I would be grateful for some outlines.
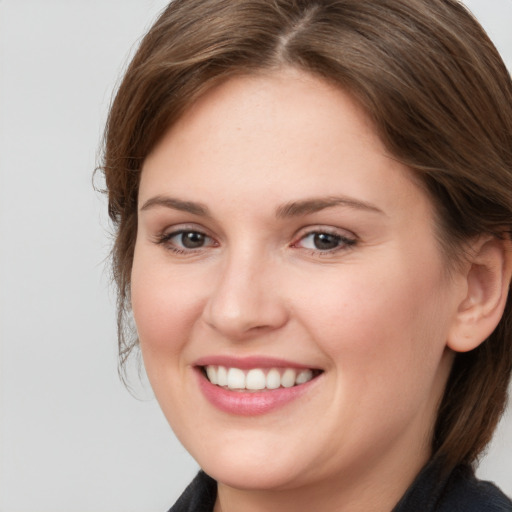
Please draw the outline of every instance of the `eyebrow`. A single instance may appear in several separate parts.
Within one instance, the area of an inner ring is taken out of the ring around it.
[[[329,208],[339,206],[344,206],[353,209],[368,211],[370,212],[384,214],[384,212],[377,207],[369,203],[344,196],[330,196],[326,197],[314,198],[290,202],[279,207],[276,212],[277,218],[284,218],[310,214]]]
[[[190,201],[186,201],[175,198],[164,196],[156,196],[147,200],[140,209],[140,211],[145,211],[157,207],[163,207],[186,212],[199,216],[207,217],[211,217],[209,210],[205,204]]]
[[[324,197],[293,201],[283,204],[276,209],[276,218],[283,218],[296,217],[298,216],[312,214],[325,209],[340,206],[377,213],[384,214],[384,212],[377,207],[369,203],[344,196],[329,196]],[[145,211],[157,207],[162,207],[190,213],[194,215],[211,218],[212,216],[209,209],[205,204],[191,201],[187,201],[171,197],[158,195],[149,199],[141,206],[140,211]]]

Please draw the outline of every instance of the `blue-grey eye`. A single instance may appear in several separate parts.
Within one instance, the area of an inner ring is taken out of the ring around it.
[[[179,241],[181,246],[188,249],[195,249],[200,248],[204,246],[206,242],[207,236],[202,233],[194,231],[186,231],[179,234]]]
[[[318,252],[319,253],[332,253],[349,247],[355,245],[357,239],[333,232],[319,230],[317,231],[311,231],[303,235],[298,242],[295,243],[294,246],[300,248]]]

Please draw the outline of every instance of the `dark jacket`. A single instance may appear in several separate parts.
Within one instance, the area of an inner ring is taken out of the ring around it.
[[[438,466],[434,463],[430,463],[421,472],[414,482],[391,512],[512,512],[512,502],[492,483],[477,480],[472,469],[467,466],[459,466],[449,475],[445,478],[441,478]],[[212,512],[216,498],[217,490],[216,481],[201,471],[187,488],[169,512]]]

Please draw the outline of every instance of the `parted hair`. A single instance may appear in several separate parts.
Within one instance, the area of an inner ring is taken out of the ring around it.
[[[163,12],[141,42],[112,103],[105,132],[102,167],[107,184],[109,214],[116,232],[111,261],[118,292],[118,336],[121,369],[139,341],[130,325],[130,279],[137,229],[137,194],[142,164],[149,153],[167,130],[200,95],[230,77],[294,67],[324,79],[346,91],[363,107],[391,154],[410,168],[430,196],[435,208],[439,242],[449,266],[460,260],[465,242],[481,234],[510,238],[512,223],[512,81],[502,60],[481,26],[461,3],[455,0],[174,0]],[[495,331],[476,350],[456,354],[432,434],[432,453],[441,460],[447,470],[460,463],[474,463],[491,438],[507,401],[507,390],[512,368],[512,309],[510,295],[503,316]]]

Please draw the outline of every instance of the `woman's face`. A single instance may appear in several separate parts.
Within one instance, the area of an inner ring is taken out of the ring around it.
[[[367,117],[348,94],[309,75],[289,70],[273,74],[233,79],[207,93],[166,134],[144,163],[139,192],[139,221],[132,275],[132,301],[145,367],[159,403],[179,439],[207,472],[226,485],[248,489],[293,489],[331,480],[357,482],[373,473],[383,475],[415,474],[428,457],[430,432],[452,360],[446,346],[463,288],[457,278],[448,278],[436,238],[431,202],[410,177],[411,172],[388,155]]]

